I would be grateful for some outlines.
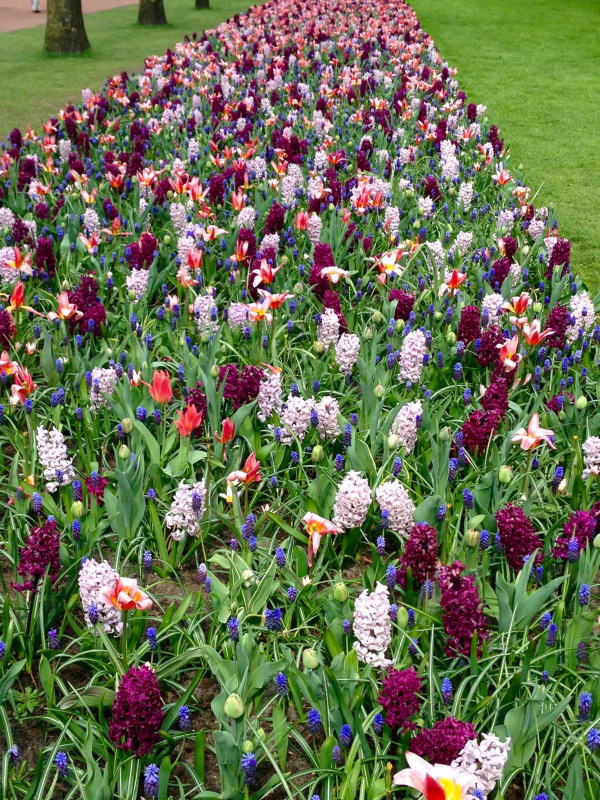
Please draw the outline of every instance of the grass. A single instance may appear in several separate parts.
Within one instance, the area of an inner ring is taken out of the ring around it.
[[[536,206],[554,203],[559,222],[559,233],[572,241],[572,263],[593,290],[600,290],[600,151],[597,138],[597,88],[600,82],[600,2],[596,0],[464,0],[413,0],[412,4],[425,30],[433,37],[442,56],[452,66],[458,68],[458,80],[471,101],[487,104],[489,118],[498,124],[511,151],[513,164],[523,164],[528,183],[537,194]]]
[[[83,56],[52,57],[43,53],[44,26],[0,34],[0,72],[3,76],[0,86],[0,133],[4,136],[15,126],[24,128],[27,123],[37,131],[41,123],[69,101],[81,102],[81,89],[88,87],[95,91],[99,90],[108,76],[126,70],[131,71],[142,67],[144,58],[154,53],[161,53],[190,34],[212,28],[235,14],[246,10],[252,4],[247,0],[211,0],[211,9],[195,10],[193,0],[164,0],[169,26],[145,28],[137,24],[137,4],[86,15],[85,23],[92,50]]]

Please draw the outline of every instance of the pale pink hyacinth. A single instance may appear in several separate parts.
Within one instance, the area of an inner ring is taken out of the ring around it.
[[[231,303],[228,308],[228,323],[231,330],[234,331],[242,325],[245,325],[248,319],[248,309],[246,304],[240,303]]]
[[[200,333],[208,331],[211,335],[215,333],[218,327],[217,323],[211,319],[212,310],[217,307],[211,294],[205,294],[196,297],[193,306],[193,312],[196,319],[198,329]]]
[[[404,536],[409,534],[413,526],[413,515],[415,510],[415,506],[410,497],[405,487],[398,480],[390,480],[378,486],[375,492],[377,501],[382,511],[387,511],[389,516],[387,523],[389,528],[399,534]]]
[[[18,280],[20,276],[19,270],[9,266],[8,264],[15,261],[15,252],[13,247],[2,247],[0,250],[0,278],[2,281],[11,285],[15,284]]]
[[[126,276],[125,282],[128,291],[133,291],[137,300],[141,299],[143,297],[147,290],[149,278],[149,271],[144,269],[133,269],[130,275]]]
[[[336,526],[345,529],[360,527],[365,521],[371,501],[371,493],[369,483],[358,471],[350,470],[339,484],[334,504],[333,513],[334,511],[333,521]]]
[[[165,525],[170,530],[173,540],[182,541],[185,537],[186,533],[193,537],[198,537],[200,530],[199,526],[205,511],[206,488],[203,480],[189,485],[183,479],[179,484],[172,500],[171,506],[165,517]]]
[[[593,436],[587,438],[582,447],[584,456],[583,455],[584,469],[582,476],[585,482],[590,475],[597,477],[600,473],[600,437]]]
[[[105,368],[95,367],[92,371],[92,381],[90,391],[90,407],[95,410],[101,407],[109,407],[108,403],[102,394],[113,396],[118,381],[117,374],[113,368]]]
[[[282,398],[281,375],[280,371],[265,370],[263,374],[264,376],[259,388],[259,392],[257,401],[259,409],[258,418],[263,423],[274,413],[280,413],[282,408]]]
[[[422,331],[417,329],[408,333],[404,339],[401,349],[399,379],[401,381],[409,381],[413,383],[418,383],[420,379],[423,363],[423,358],[427,351],[426,339]]]
[[[393,422],[391,428],[391,433],[397,435],[400,446],[405,446],[407,455],[411,453],[416,442],[419,424],[419,420],[423,411],[422,404],[420,400],[407,403],[400,409]]]
[[[335,346],[335,359],[341,373],[346,373],[351,371],[357,360],[360,348],[360,340],[358,336],[354,334],[348,334],[346,333],[341,335]]]
[[[353,624],[353,631],[357,641],[353,642],[353,647],[357,654],[359,661],[370,664],[379,669],[384,669],[392,665],[393,660],[386,658],[386,652],[391,644],[392,637],[391,630],[389,589],[378,581],[373,592],[364,590],[355,601]]]
[[[476,778],[473,788],[481,789],[486,797],[493,792],[497,783],[502,777],[509,755],[511,747],[511,740],[509,736],[503,743],[493,732],[483,735],[480,744],[476,739],[468,741],[455,761],[452,762],[452,767],[471,774]],[[470,793],[469,798],[474,797]]]
[[[321,316],[321,321],[318,327],[318,340],[322,342],[325,348],[329,347],[329,345],[338,341],[339,335],[339,326],[340,328],[338,317],[333,309],[328,308],[324,310]]]
[[[306,228],[306,234],[313,245],[319,242],[323,223],[318,214],[312,213],[308,220]]]
[[[393,781],[395,785],[413,788],[423,794],[426,800],[468,800],[469,790],[475,786],[476,778],[471,774],[450,766],[438,764],[432,765],[411,751],[407,751],[405,755],[409,767],[393,775]]]
[[[339,410],[339,403],[337,399],[331,396],[324,396],[314,407],[318,415],[318,421],[317,428],[323,440],[334,438],[340,434],[341,430],[338,420]]]
[[[44,470],[44,477],[47,482],[46,488],[48,492],[53,493],[60,486],[71,484],[75,477],[73,466],[67,450],[63,434],[54,427],[46,431],[41,425],[37,429],[37,447],[38,459]]]
[[[93,559],[83,559],[78,578],[79,593],[84,613],[84,618],[88,628],[93,628],[94,625],[89,616],[89,606],[96,603],[97,609],[98,622],[106,633],[121,635],[122,631],[122,615],[113,605],[97,604],[97,598],[100,591],[104,586],[112,585],[116,582],[117,574],[107,561],[98,562]]]
[[[578,339],[580,330],[583,330],[584,334],[590,331],[595,325],[595,311],[593,302],[586,290],[582,292],[572,297],[570,301],[569,308],[573,324],[568,327],[566,338],[568,343],[572,343]]]
[[[285,410],[280,414],[281,442],[286,445],[290,445],[295,437],[300,441],[302,441],[310,425],[311,418],[311,414],[315,406],[314,399],[306,400],[300,396],[294,396],[290,395],[287,400]]]

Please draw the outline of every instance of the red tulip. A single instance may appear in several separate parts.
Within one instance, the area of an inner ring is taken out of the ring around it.
[[[235,434],[235,423],[231,419],[227,418],[222,422],[222,432],[220,436],[217,431],[215,434],[215,438],[219,443],[223,444],[227,444],[234,438]]]
[[[227,477],[228,482],[233,483],[238,481],[248,485],[254,482],[260,481],[261,476],[259,471],[261,462],[257,461],[255,453],[253,452],[246,461],[242,469],[233,472]]]
[[[172,398],[172,392],[169,373],[161,370],[162,371],[155,371],[152,380],[152,387],[148,384],[152,398],[157,402],[163,404],[167,404]]]
[[[196,410],[195,405],[191,405],[186,408],[185,412],[178,411],[179,417],[174,423],[182,437],[189,437],[195,429],[201,425],[203,417],[202,413]]]

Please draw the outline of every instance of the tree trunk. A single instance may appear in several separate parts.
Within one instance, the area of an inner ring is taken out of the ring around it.
[[[144,26],[166,25],[167,23],[163,0],[140,0],[139,4],[138,23]]]
[[[209,0],[195,0],[195,8],[198,9],[205,9],[210,7],[209,2]]]
[[[45,49],[46,53],[63,54],[81,54],[91,48],[84,25],[81,0],[48,0],[47,7],[47,20],[45,34]]]

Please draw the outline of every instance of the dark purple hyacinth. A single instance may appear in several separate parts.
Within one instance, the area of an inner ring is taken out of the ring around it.
[[[482,455],[486,450],[490,440],[495,434],[500,422],[500,417],[494,410],[489,412],[477,410],[473,412],[467,417],[462,426],[463,442],[466,449],[472,454]]]
[[[570,560],[577,560],[582,550],[593,541],[596,533],[596,517],[592,512],[584,511],[573,512],[568,521],[564,523],[563,530],[557,537],[552,553],[553,557],[558,559],[569,560],[569,547],[571,547],[575,557]]]
[[[458,654],[470,656],[473,638],[477,633],[477,653],[481,655],[483,641],[489,637],[489,629],[483,610],[483,606],[474,575],[468,576],[464,574],[466,568],[459,560],[449,566],[440,568],[439,579],[441,594],[442,621],[447,635],[445,646],[446,653],[450,658]]]
[[[418,587],[423,585],[427,579],[434,578],[436,574],[439,562],[439,549],[437,531],[426,523],[417,523],[413,527],[405,544],[400,560],[400,565],[397,571],[397,581],[404,590],[407,584],[408,571],[409,567],[412,574],[413,586]]]
[[[390,291],[388,299],[390,303],[394,301],[397,301],[394,317],[397,320],[401,320],[408,321],[411,312],[412,312],[415,302],[415,294],[406,292],[404,290],[392,288]]]
[[[20,577],[29,577],[24,583],[14,584],[14,588],[20,592],[35,591],[40,580],[45,576],[47,571],[51,583],[53,584],[57,581],[60,567],[60,536],[55,519],[50,517],[42,526],[32,528],[20,553],[19,563],[17,571]]]
[[[525,561],[534,551],[538,551],[537,560],[541,560],[541,552],[543,548],[543,543],[539,535],[521,507],[509,503],[502,509],[497,511],[495,515],[498,531],[508,563],[514,570],[519,571],[523,568]]]
[[[481,336],[480,319],[480,312],[478,307],[474,306],[466,306],[462,309],[458,327],[457,334],[458,340],[468,344]]]
[[[73,291],[67,291],[69,302],[77,305],[77,310],[84,315],[80,318],[73,317],[67,321],[72,334],[76,332],[83,334],[90,332],[97,337],[102,336],[102,327],[106,321],[106,309],[98,297],[98,283],[92,275],[81,277],[78,287]]]
[[[413,666],[408,669],[400,670],[391,669],[389,673],[383,680],[378,702],[383,708],[385,721],[392,729],[401,729],[402,732],[415,729],[416,725],[412,718],[420,711],[421,702],[419,695],[422,691],[422,681]]]
[[[131,751],[139,758],[151,752],[160,740],[160,731],[164,718],[163,704],[157,679],[153,670],[146,666],[134,667],[129,669],[123,677],[119,686],[113,706],[112,720],[109,729],[110,738],[117,748]]]
[[[449,765],[456,759],[467,742],[477,738],[476,728],[470,723],[459,721],[454,716],[450,716],[445,719],[436,722],[431,729],[423,728],[412,740],[410,744],[411,751],[433,763]]]
[[[569,311],[567,307],[558,303],[550,311],[544,331],[553,331],[553,334],[544,341],[544,346],[548,349],[552,348],[561,349],[565,346],[566,333],[569,326]]]

